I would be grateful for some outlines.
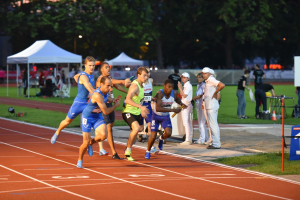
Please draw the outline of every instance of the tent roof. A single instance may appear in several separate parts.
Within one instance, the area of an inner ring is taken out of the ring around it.
[[[11,56],[7,57],[7,63],[11,64],[22,63],[81,63],[82,61],[82,56],[71,53],[57,46],[49,40],[39,40],[41,41],[36,41],[36,42],[26,49],[18,53]]]
[[[120,55],[115,58],[108,61],[106,61],[108,64],[109,62],[109,64],[114,66],[115,65],[143,65],[143,61],[141,60],[137,60],[132,58],[128,56],[127,56],[123,51]]]

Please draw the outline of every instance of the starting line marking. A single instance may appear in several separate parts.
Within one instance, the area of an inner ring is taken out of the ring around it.
[[[162,177],[166,175],[160,174],[156,174],[142,175],[134,174],[130,175],[130,174],[127,176],[136,177]]]
[[[69,177],[56,176],[52,176],[52,178],[57,179],[87,179],[90,177],[88,176],[83,176]]]
[[[27,178],[31,179],[35,181],[51,187],[67,193],[80,197],[86,199],[92,200],[93,199],[77,194],[64,189],[58,187],[47,183],[43,181],[39,180],[29,176],[22,173],[9,168],[2,165],[0,165],[0,167],[1,167],[8,170],[23,176]]]

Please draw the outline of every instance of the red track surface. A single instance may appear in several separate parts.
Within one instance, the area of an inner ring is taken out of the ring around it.
[[[222,199],[299,199],[300,184],[295,182],[276,178],[271,176],[197,160],[184,158],[179,156],[163,154],[153,155],[149,161],[143,158],[145,150],[137,147],[132,148],[133,156],[137,161],[132,162],[125,160],[114,160],[109,156],[97,156],[98,152],[94,151],[94,156],[90,157],[86,154],[84,158],[83,169],[75,168],[78,156],[78,148],[83,140],[81,136],[65,133],[61,134],[56,144],[52,145],[49,140],[54,133],[54,129],[15,122],[0,118],[0,147],[1,151],[0,160],[0,199],[122,199]],[[116,148],[121,157],[125,145],[117,142]],[[108,144],[104,143],[106,149],[109,149]],[[94,144],[93,150],[99,149]]]

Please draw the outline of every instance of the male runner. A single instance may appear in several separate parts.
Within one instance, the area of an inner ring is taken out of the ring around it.
[[[113,157],[111,158],[116,159],[120,159],[120,158],[117,153],[114,146],[113,133],[112,128],[114,125],[115,118],[115,114],[114,111],[107,115],[103,113],[99,113],[102,115],[107,127],[108,131],[108,135],[107,140],[111,148]],[[123,87],[121,86],[124,85],[125,87],[129,87],[131,83],[130,79],[122,80],[111,79],[112,81],[113,87],[114,87],[118,90],[123,92],[127,94],[127,90]],[[110,67],[108,63],[104,62],[103,62],[100,67],[101,75],[97,80],[96,84],[96,88],[100,86],[100,81],[102,77],[110,77],[111,68]],[[103,143],[102,140],[99,144],[100,151],[99,154],[100,156],[104,155],[108,155],[108,152],[105,151],[103,147]],[[106,103],[107,108],[112,107],[112,103]],[[112,98],[114,97],[112,92],[110,92],[111,99]]]
[[[122,116],[124,120],[130,127],[131,131],[128,140],[127,144],[127,148],[125,152],[125,155],[129,161],[134,161],[134,160],[131,156],[131,148],[133,144],[136,139],[141,123],[141,117],[146,118],[149,111],[146,106],[144,106],[140,105],[141,101],[144,97],[144,89],[142,84],[146,81],[148,77],[147,73],[148,73],[146,69],[143,67],[139,67],[137,70],[137,79],[132,82],[125,100],[125,107],[123,111]]]
[[[61,131],[71,123],[84,109],[87,105],[88,97],[89,93],[92,94],[94,90],[94,81],[93,74],[92,76],[95,66],[95,60],[93,57],[89,56],[85,59],[85,70],[79,74],[78,91],[78,93],[65,119],[61,122],[59,127],[51,139],[51,143],[54,144],[56,141]]]
[[[148,110],[149,108],[149,113],[145,119],[148,128],[148,132],[147,135],[149,136],[151,133],[151,123],[152,113],[151,104],[152,98],[153,84],[153,80],[154,79],[150,78],[150,69],[147,67],[145,67],[147,71],[148,78],[144,84],[143,82],[144,91],[144,95],[143,106],[147,106]],[[144,128],[144,121],[142,118],[142,131]],[[142,140],[142,134],[140,134],[139,137],[140,140]]]
[[[102,111],[106,115],[114,111],[120,104],[120,99],[116,100],[114,105],[108,109],[105,104],[109,97],[109,92],[112,88],[112,83],[109,77],[103,77],[100,81],[100,87],[94,91],[86,107],[82,113],[82,122],[83,142],[79,150],[79,158],[77,164],[77,168],[82,168],[83,156],[88,147],[88,152],[91,157],[93,154],[92,146],[94,143],[102,141],[106,139],[108,135],[106,125],[102,116],[97,112],[94,113],[93,110],[98,106]],[[93,127],[95,131],[95,136],[92,140],[90,135],[91,127]]]
[[[163,148],[163,140],[169,138],[172,134],[172,125],[170,117],[169,112],[173,112],[178,113],[182,110],[180,108],[172,109],[171,107],[175,100],[179,105],[184,105],[179,98],[178,95],[177,91],[173,90],[173,81],[169,79],[167,79],[164,83],[164,89],[160,89],[157,93],[155,97],[156,101],[154,104],[152,116],[151,135],[150,139],[148,141],[148,145],[147,150],[145,154],[145,159],[150,159],[150,152],[149,152],[154,143],[157,133],[159,126],[160,123],[163,129],[164,127],[164,133],[163,135],[159,137],[159,142],[158,147],[161,151]]]

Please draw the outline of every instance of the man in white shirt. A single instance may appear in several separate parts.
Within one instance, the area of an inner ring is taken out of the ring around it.
[[[181,75],[181,79],[184,84],[183,88],[180,82],[178,82],[178,86],[179,92],[182,98],[182,103],[186,105],[186,108],[181,111],[182,115],[181,113],[184,128],[185,128],[186,139],[185,142],[181,143],[181,145],[191,145],[192,143],[193,131],[192,122],[190,116],[193,111],[193,107],[191,103],[192,98],[193,94],[193,89],[191,84],[189,80],[190,76],[187,72],[185,72]]]
[[[221,148],[220,135],[220,131],[217,120],[219,105],[217,98],[217,96],[218,92],[222,90],[225,86],[223,83],[215,79],[210,68],[206,67],[202,70],[204,80],[205,78],[206,83],[204,93],[204,100],[205,106],[207,113],[208,120],[211,131],[212,137],[212,144],[207,147],[207,149],[219,149]]]

